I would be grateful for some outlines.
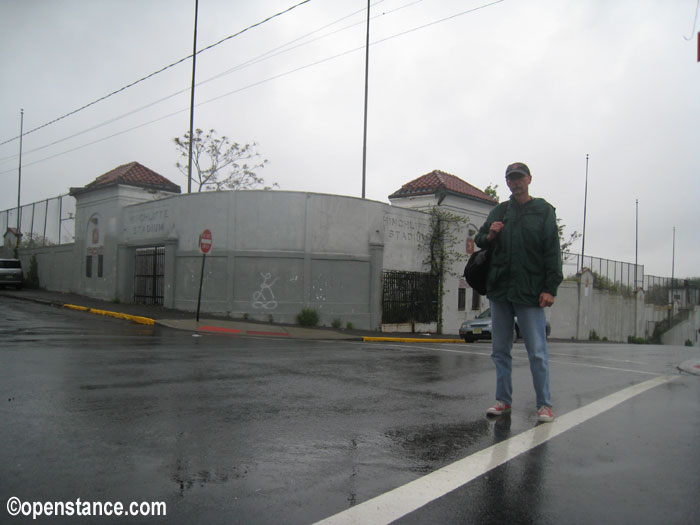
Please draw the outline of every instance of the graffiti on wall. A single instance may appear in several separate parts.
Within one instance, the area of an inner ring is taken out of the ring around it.
[[[272,310],[277,308],[278,304],[275,297],[272,287],[278,279],[278,277],[273,278],[271,273],[261,273],[262,281],[259,289],[253,293],[253,300],[252,307],[258,309]]]

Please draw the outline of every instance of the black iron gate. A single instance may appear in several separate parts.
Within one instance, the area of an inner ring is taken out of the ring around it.
[[[383,284],[382,317],[382,324],[408,323],[410,322],[427,323],[438,321],[438,278],[428,273],[391,271],[384,271],[382,276]]]
[[[155,246],[157,247],[140,248],[136,249],[135,258],[134,283],[134,303],[141,304],[148,304],[163,305],[164,293],[164,266],[165,246]]]

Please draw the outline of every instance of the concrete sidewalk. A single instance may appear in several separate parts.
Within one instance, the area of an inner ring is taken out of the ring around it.
[[[197,323],[195,313],[165,308],[161,306],[111,302],[75,294],[31,289],[19,290],[0,290],[0,297],[4,296],[41,303],[57,307],[63,307],[94,314],[103,315],[145,324],[156,324],[188,332],[229,335],[244,335],[302,339],[335,340],[353,340],[373,342],[421,342],[462,343],[460,338],[436,334],[394,334],[390,336],[377,332],[358,330],[339,330],[323,327],[310,328],[292,325],[267,323],[247,320],[238,320],[206,314]]]

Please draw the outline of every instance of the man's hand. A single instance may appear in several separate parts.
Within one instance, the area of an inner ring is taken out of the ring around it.
[[[539,306],[543,308],[546,307],[550,307],[554,304],[555,300],[554,296],[548,293],[544,292],[540,294],[539,301]]]
[[[500,232],[503,228],[504,227],[504,223],[500,221],[495,221],[490,225],[489,232],[487,236],[487,241],[492,241]]]

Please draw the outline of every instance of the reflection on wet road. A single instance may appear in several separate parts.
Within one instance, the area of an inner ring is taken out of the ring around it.
[[[310,523],[332,516],[387,492],[488,452],[492,463],[499,453],[505,462],[400,519],[406,523],[605,522],[608,515],[627,521],[652,521],[663,512],[667,523],[698,522],[698,509],[690,504],[700,488],[697,476],[700,382],[696,376],[684,376],[634,396],[509,460],[517,437],[552,431],[535,429],[535,409],[524,350],[516,346],[515,377],[516,402],[511,418],[486,420],[483,410],[491,404],[495,378],[486,345],[440,346],[287,340],[213,335],[196,338],[190,334],[0,298],[0,439],[2,443],[0,493],[4,500],[13,495],[27,501],[102,500],[167,501],[169,522],[248,523]],[[677,372],[673,366],[694,349],[616,345],[553,344],[552,388],[559,419],[635,385]]]

